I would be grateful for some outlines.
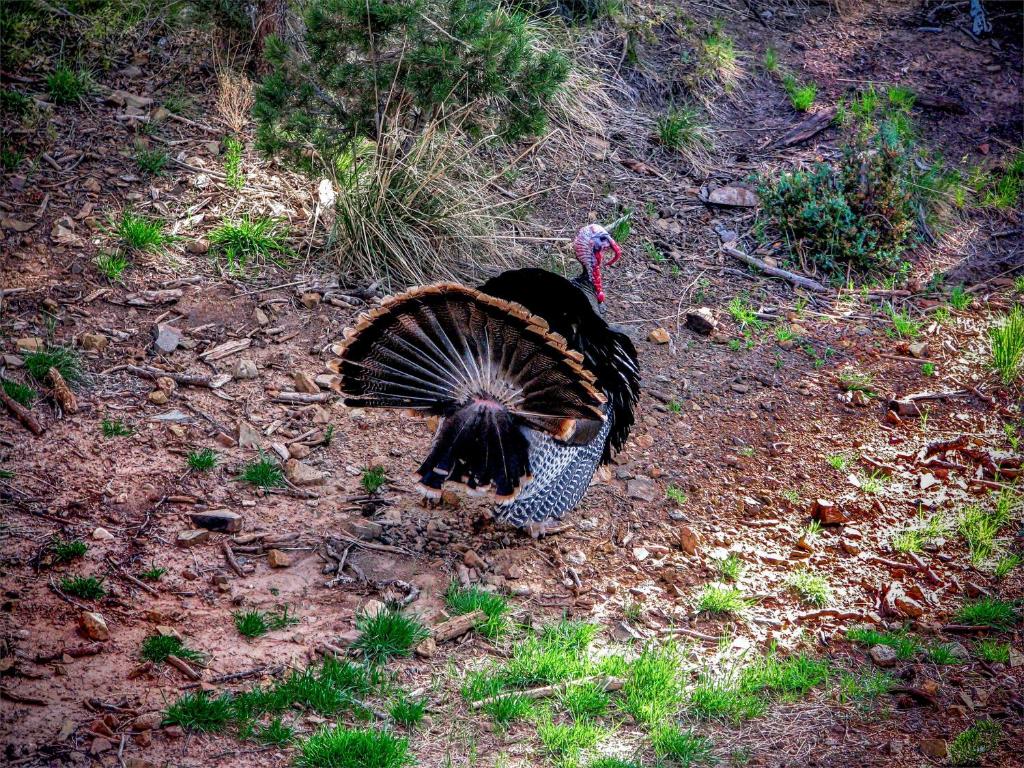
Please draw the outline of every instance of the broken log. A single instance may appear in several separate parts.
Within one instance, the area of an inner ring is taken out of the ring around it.
[[[777,267],[772,267],[762,260],[747,254],[727,244],[723,244],[721,248],[724,252],[743,262],[760,270],[766,274],[784,279],[794,284],[816,292],[827,292],[827,288],[817,281]]]
[[[442,643],[464,635],[486,619],[486,614],[481,610],[477,610],[453,617],[431,628],[431,637],[438,643]]]
[[[14,400],[0,386],[0,399],[12,414],[21,422],[23,426],[36,435],[41,435],[43,431],[42,427],[30,410]]]
[[[774,142],[778,148],[785,148],[806,141],[833,124],[837,108],[833,106],[812,114],[803,120]]]

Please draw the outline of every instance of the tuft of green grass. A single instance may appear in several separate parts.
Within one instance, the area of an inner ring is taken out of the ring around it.
[[[734,684],[729,681],[716,681],[708,673],[700,675],[697,683],[691,691],[688,706],[690,711],[698,717],[727,721],[734,724],[758,717],[766,711],[767,703],[763,698],[750,691],[741,690]]]
[[[763,58],[763,68],[770,73],[778,72],[779,66],[777,51],[773,47],[769,46],[765,51]]]
[[[903,660],[908,660],[914,657],[921,649],[920,643],[914,638],[904,631],[888,632],[880,632],[868,627],[854,627],[846,631],[846,638],[852,643],[869,648],[878,645],[888,646],[894,650],[898,659]]]
[[[119,282],[122,276],[130,265],[130,260],[123,254],[119,252],[100,252],[94,259],[94,264],[99,272],[111,282]]]
[[[854,702],[867,702],[878,698],[888,692],[899,684],[896,678],[889,674],[872,668],[859,671],[855,674],[848,672],[842,673],[839,678],[838,697],[841,703]]]
[[[46,349],[27,354],[24,359],[25,367],[32,378],[40,382],[45,381],[50,368],[56,368],[68,385],[73,387],[82,382],[85,377],[80,358],[74,349],[66,347],[50,347]]]
[[[108,419],[103,419],[101,423],[101,433],[105,438],[124,437],[133,435],[134,431],[131,427],[120,420]]]
[[[232,719],[233,715],[231,695],[226,693],[214,699],[205,690],[192,693],[187,693],[182,696],[168,708],[163,721],[163,725],[177,725],[187,730],[208,733],[216,733],[222,731]]]
[[[281,266],[284,262],[284,258],[293,255],[286,243],[286,234],[279,232],[279,222],[269,218],[245,216],[237,221],[226,221],[209,233],[209,240],[213,249],[224,256],[228,271],[233,274],[244,274],[251,265],[262,266],[268,261]]]
[[[147,217],[126,209],[122,211],[120,219],[111,221],[111,233],[127,248],[136,251],[158,252],[173,241],[174,237],[164,232],[164,223],[161,219]]]
[[[687,494],[681,489],[673,485],[669,485],[665,492],[666,498],[681,506],[686,504],[687,500]]]
[[[795,334],[789,325],[781,323],[774,327],[774,334],[777,341],[782,342],[793,341],[795,338]]]
[[[990,329],[991,355],[991,364],[994,370],[998,372],[1003,382],[1007,385],[1019,380],[1024,374],[1024,306],[1016,305],[1008,315]]]
[[[641,764],[637,762],[612,756],[601,756],[589,761],[586,765],[586,768],[644,768]]]
[[[195,471],[207,471],[217,466],[218,462],[218,457],[216,452],[208,448],[195,451],[191,451],[186,458],[186,462],[189,469]]]
[[[986,186],[981,202],[984,207],[1003,209],[1010,209],[1018,207],[1024,188],[1024,150],[1019,150],[1010,159],[1003,170],[1002,174],[995,178],[986,178],[984,185],[977,186]]]
[[[151,582],[159,581],[163,575],[167,573],[167,568],[153,566],[139,573],[137,577],[145,581],[153,581]]]
[[[642,725],[651,729],[676,714],[684,699],[683,689],[678,674],[682,660],[679,650],[674,644],[659,645],[649,644],[630,665],[622,692],[623,698],[620,707]]]
[[[797,594],[803,603],[820,608],[829,604],[831,600],[831,587],[826,577],[813,573],[807,569],[801,569],[790,575],[787,581],[789,588]]]
[[[862,392],[867,398],[872,398],[876,395],[873,378],[871,374],[862,372],[852,368],[846,368],[839,372],[838,377],[841,388],[845,391],[853,392],[856,391]]]
[[[965,289],[963,285],[957,285],[952,290],[949,299],[949,303],[956,310],[961,311],[965,310],[972,304],[973,300],[971,296]]]
[[[831,454],[826,456],[826,462],[834,469],[838,471],[845,471],[849,465],[850,460],[848,456],[841,453]]]
[[[917,523],[897,533],[890,542],[895,551],[906,553],[919,553],[927,546],[945,537],[949,534],[951,527],[947,518],[941,514],[934,514],[926,518],[923,509],[919,511]]]
[[[84,556],[88,550],[88,545],[84,542],[80,540],[63,540],[55,539],[50,548],[53,555],[53,562],[56,564],[64,564],[80,558]]]
[[[745,329],[749,328],[757,330],[763,328],[763,322],[757,318],[756,311],[748,301],[741,297],[734,297],[727,306],[727,311],[741,328]]]
[[[499,729],[506,729],[511,723],[529,718],[534,712],[534,702],[521,694],[514,693],[505,695],[484,705],[482,709],[492,720]]]
[[[261,743],[268,746],[285,746],[291,743],[294,738],[294,728],[283,723],[281,717],[276,717],[269,724],[258,729],[256,736]]]
[[[920,334],[921,330],[919,322],[911,318],[908,313],[898,311],[890,304],[885,308],[891,322],[891,328],[886,332],[891,338],[910,339],[917,338]]]
[[[962,659],[956,652],[952,644],[942,643],[925,648],[925,657],[932,663],[938,665],[953,665],[961,663]]]
[[[245,146],[237,138],[231,136],[224,138],[225,156],[224,165],[227,186],[235,190],[241,190],[245,183],[245,177],[242,170],[242,153]]]
[[[1014,279],[1014,291],[1019,294],[1024,295],[1024,274],[1015,278]]]
[[[986,638],[977,642],[974,648],[976,656],[982,660],[991,663],[999,663],[1008,664],[1010,660],[1010,643],[1002,642],[990,638]]]
[[[817,95],[817,86],[813,83],[802,84],[792,75],[788,74],[783,77],[783,87],[789,98],[792,106],[798,111],[805,112],[813,105]]]
[[[708,154],[714,147],[713,133],[702,113],[698,108],[691,106],[671,107],[666,113],[658,117],[656,123],[657,137],[661,145],[682,155],[687,161],[696,166],[703,165],[708,159]]]
[[[515,645],[504,671],[505,682],[511,687],[524,687],[535,685],[551,684],[581,677],[589,672],[591,664],[586,652],[599,628],[594,624],[564,619],[557,622],[543,626],[539,632],[527,635],[523,640]]]
[[[726,558],[721,559],[716,562],[716,567],[720,577],[725,582],[734,582],[738,581],[744,569],[744,564],[741,558],[735,553],[729,553]]]
[[[923,376],[930,377],[934,377],[936,373],[936,367],[934,363],[928,362],[922,363],[921,371]]]
[[[267,620],[267,615],[262,611],[255,609],[251,609],[243,612],[233,612],[233,617],[235,626],[238,632],[243,636],[250,639],[264,635],[269,631],[269,626]]]
[[[1004,525],[1009,522],[1009,509],[1002,513],[998,506],[990,512],[979,505],[969,505],[961,510],[958,522],[958,530],[966,541],[970,552],[972,563],[977,566],[989,558],[996,549],[996,539]]]
[[[352,644],[352,648],[361,652],[364,657],[372,661],[383,661],[395,657],[409,657],[417,644],[429,636],[428,630],[416,619],[405,615],[393,608],[387,608],[372,616],[362,614],[356,617],[356,627],[360,633],[359,638]]]
[[[720,615],[741,613],[751,605],[751,600],[743,596],[741,590],[736,587],[711,584],[706,586],[698,599],[697,606],[699,611]]]
[[[423,719],[425,715],[425,702],[421,699],[411,699],[403,695],[390,706],[389,713],[394,721],[408,728],[413,728],[419,724]]]
[[[170,158],[167,152],[162,149],[151,149],[140,143],[136,145],[135,156],[136,163],[141,170],[154,176],[161,175]]]
[[[505,632],[509,626],[508,614],[510,609],[507,599],[500,595],[486,591],[474,586],[465,588],[452,581],[445,595],[446,605],[453,614],[460,615],[482,609],[487,618],[477,626],[477,630],[486,637],[495,639]]]
[[[415,762],[409,751],[408,739],[397,736],[389,731],[369,729],[353,729],[343,726],[323,726],[312,735],[297,744],[299,753],[295,759],[295,764],[301,768],[402,768]]]
[[[8,397],[29,409],[39,395],[36,390],[30,386],[5,378],[0,378],[0,386]]]
[[[259,457],[245,464],[240,476],[241,480],[259,488],[271,488],[284,487],[286,483],[283,472],[278,462],[260,451]]]
[[[814,688],[827,682],[831,673],[829,662],[824,659],[818,659],[803,653],[786,657],[780,657],[773,652],[757,660],[740,672],[738,686],[739,690],[750,693],[758,692],[773,693],[785,701],[792,701],[804,695]]]
[[[146,637],[142,644],[140,654],[143,659],[157,663],[164,663],[169,655],[173,655],[185,660],[199,662],[203,661],[203,655],[187,647],[180,638],[172,635],[164,635],[159,634]]]
[[[1000,558],[996,563],[993,571],[993,575],[1000,580],[1005,578],[1024,561],[1024,557],[1016,553],[1011,553]]]
[[[385,468],[381,466],[375,466],[364,469],[360,481],[361,487],[369,494],[373,494],[379,491],[387,482],[387,473]]]
[[[610,697],[604,687],[594,682],[585,682],[568,687],[560,696],[560,703],[574,720],[593,719],[601,717],[608,713],[610,702]]]
[[[697,75],[699,79],[708,82],[718,81],[727,89],[734,87],[742,75],[742,70],[739,64],[739,59],[733,40],[722,32],[720,28],[716,28],[713,32],[702,40],[697,52]]]
[[[690,730],[685,731],[674,725],[661,724],[651,732],[651,740],[655,754],[659,759],[684,768],[697,765],[713,763],[712,742],[708,739]]]
[[[977,765],[983,756],[997,748],[1002,735],[1002,728],[998,723],[991,720],[985,719],[977,722],[959,734],[949,745],[948,749],[950,764],[958,766]]]
[[[877,494],[881,492],[882,488],[888,479],[884,473],[880,470],[875,470],[869,474],[861,473],[859,477],[860,488],[866,493],[871,494]]]
[[[60,583],[60,587],[63,592],[78,598],[90,600],[98,600],[105,596],[106,592],[102,584],[102,580],[95,577],[89,577],[75,576],[62,578]]]
[[[957,613],[955,618],[959,623],[970,625],[985,626],[1000,630],[1009,630],[1020,620],[1013,603],[998,598],[984,597],[976,600],[966,602]]]
[[[556,765],[567,766],[576,765],[583,752],[594,747],[605,732],[604,728],[588,720],[579,720],[570,724],[554,723],[549,716],[537,724],[537,733],[545,752]]]
[[[57,66],[46,78],[47,90],[51,97],[56,103],[65,105],[76,104],[91,90],[91,78],[88,72],[81,70],[75,70],[62,63]]]

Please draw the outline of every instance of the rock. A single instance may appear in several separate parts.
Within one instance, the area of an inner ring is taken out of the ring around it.
[[[81,613],[79,617],[79,623],[82,631],[90,640],[105,641],[109,638],[109,630],[103,616],[97,612],[90,612],[86,611]]]
[[[926,490],[935,485],[939,484],[940,481],[932,473],[924,473],[919,480],[920,490]]]
[[[844,552],[851,555],[858,555],[861,551],[861,547],[858,541],[845,538],[841,540],[840,545]]]
[[[824,525],[837,525],[849,522],[849,517],[835,502],[825,499],[817,499],[812,502],[810,513],[813,517],[818,520]]]
[[[182,337],[180,329],[168,323],[160,323],[155,326],[154,333],[154,346],[160,353],[169,354],[176,350],[181,341]]]
[[[210,242],[204,238],[196,238],[187,242],[185,247],[188,252],[195,255],[199,255],[206,254],[210,248]]]
[[[254,311],[254,318],[259,326],[264,326],[268,325],[270,321],[269,317],[263,309],[257,307]]]
[[[632,551],[634,557],[638,562],[642,562],[648,559],[650,555],[649,550],[643,547],[635,547]]]
[[[966,662],[970,660],[970,654],[967,648],[960,641],[953,641],[945,644],[946,647],[951,654],[953,656],[961,662]]]
[[[108,346],[109,342],[108,338],[104,334],[98,333],[82,333],[79,338],[79,343],[82,349],[86,351],[96,351],[101,352]]]
[[[373,521],[359,519],[346,522],[344,527],[348,532],[357,538],[364,540],[372,540],[380,537],[383,533],[383,526]]]
[[[670,342],[671,338],[669,332],[665,329],[660,327],[652,330],[648,336],[648,341],[657,344],[666,344]]]
[[[897,660],[897,655],[895,650],[888,646],[882,645],[875,645],[869,649],[869,654],[872,659],[878,666],[889,667],[894,666]]]
[[[9,354],[4,354],[0,359],[2,362],[3,367],[12,368],[20,368],[24,367],[24,360],[17,355]]]
[[[248,380],[258,378],[258,369],[255,361],[248,358],[237,358],[233,365],[231,373],[232,377],[237,380]]]
[[[267,554],[267,562],[271,568],[284,568],[291,565],[291,558],[289,554],[281,550],[275,549],[270,549]]]
[[[437,644],[433,637],[427,637],[416,646],[415,651],[416,655],[422,658],[432,658],[435,654],[437,650]]]
[[[318,374],[314,380],[319,388],[331,390],[338,393],[341,393],[341,384],[342,380],[340,376],[332,374]]]
[[[312,309],[316,307],[320,304],[322,298],[320,294],[315,292],[306,292],[301,295],[299,300],[302,305],[308,309]]]
[[[300,371],[296,371],[293,375],[295,390],[302,393],[313,394],[318,394],[320,390],[313,377],[307,373]]]
[[[158,389],[149,393],[148,398],[150,402],[159,405],[164,405],[168,402],[169,398],[168,394],[162,390]]]
[[[194,526],[212,531],[233,533],[241,531],[243,521],[241,515],[225,509],[210,510],[190,513],[189,517]]]
[[[883,612],[887,615],[908,618],[917,618],[924,614],[924,607],[916,600],[908,596],[901,585],[896,582],[891,582],[884,591],[882,604]]]
[[[468,568],[476,568],[481,571],[485,569],[486,565],[484,561],[474,550],[471,549],[466,551],[463,557],[463,561]]]
[[[106,738],[102,737],[97,737],[93,739],[90,748],[90,754],[97,755],[109,751],[114,748],[112,742]]]
[[[679,546],[682,551],[691,556],[696,554],[699,542],[699,538],[695,532],[687,525],[682,525],[677,529]]]
[[[657,496],[657,486],[655,482],[647,478],[638,477],[628,480],[626,489],[629,498],[637,499],[648,502],[653,502]]]
[[[112,90],[107,97],[108,102],[119,106],[130,107],[137,109],[145,109],[153,105],[153,98],[141,96],[122,90]]]
[[[15,343],[16,351],[30,353],[43,350],[45,345],[43,339],[36,337],[23,337],[18,339]]]
[[[908,350],[911,357],[921,359],[926,357],[928,347],[927,342],[917,342],[909,345]]]
[[[323,484],[326,479],[327,474],[295,459],[289,459],[285,465],[285,474],[289,481],[298,486],[318,485]]]
[[[735,186],[726,186],[717,188],[709,193],[707,198],[707,202],[712,204],[730,207],[756,207],[759,201],[756,193],[743,187]]]
[[[301,460],[307,458],[311,453],[310,447],[301,443],[293,443],[288,446],[288,451],[290,458]]]
[[[718,327],[718,322],[714,317],[711,309],[706,307],[702,307],[693,312],[687,312],[685,322],[685,326],[696,333],[706,336],[710,336]]]
[[[163,716],[162,712],[156,711],[139,715],[131,721],[130,727],[133,731],[138,732],[158,729],[163,721]]]
[[[244,421],[240,421],[238,425],[238,437],[237,441],[240,448],[247,449],[258,450],[260,447],[260,434],[251,425]]]
[[[176,538],[176,546],[184,548],[190,548],[206,542],[209,538],[210,534],[208,530],[204,529],[194,529],[179,532]]]
[[[921,739],[919,744],[922,754],[930,758],[937,759],[944,759],[948,753],[947,743],[944,739],[936,738]]]
[[[387,607],[383,602],[375,599],[370,599],[359,609],[358,613],[369,618],[373,618],[386,611]]]
[[[97,527],[92,534],[92,539],[99,541],[114,541],[116,537],[103,527]]]

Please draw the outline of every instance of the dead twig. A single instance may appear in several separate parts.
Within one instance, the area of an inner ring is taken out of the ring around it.
[[[524,690],[510,691],[477,701],[472,704],[472,709],[477,710],[494,703],[513,696],[520,696],[531,699],[537,699],[546,698],[558,695],[575,685],[587,683],[593,683],[599,686],[605,691],[609,692],[620,690],[624,685],[625,681],[621,678],[606,676],[596,676],[570,681],[565,683]]]
[[[39,422],[29,410],[14,400],[0,387],[0,399],[7,408],[18,420],[24,427],[37,436],[42,434],[43,429]]]
[[[720,245],[722,251],[747,264],[755,267],[766,274],[784,279],[794,284],[815,292],[827,292],[828,288],[814,280],[777,267],[772,267],[762,260],[747,254],[727,244]]]

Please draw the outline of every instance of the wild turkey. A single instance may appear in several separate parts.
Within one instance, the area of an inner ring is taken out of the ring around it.
[[[417,471],[421,490],[431,498],[439,498],[445,482],[465,485],[471,493],[489,491],[498,499],[494,517],[538,534],[549,521],[561,519],[583,496],[597,467],[623,446],[632,426],[640,381],[636,351],[628,336],[611,328],[600,315],[605,301],[601,270],[621,258],[621,249],[603,227],[591,224],[578,232],[574,251],[584,270],[574,281],[542,269],[530,268],[504,272],[475,289],[450,282],[419,287],[389,298],[347,330],[340,368],[341,388],[348,406],[410,409],[419,414],[441,417],[429,454]]]

